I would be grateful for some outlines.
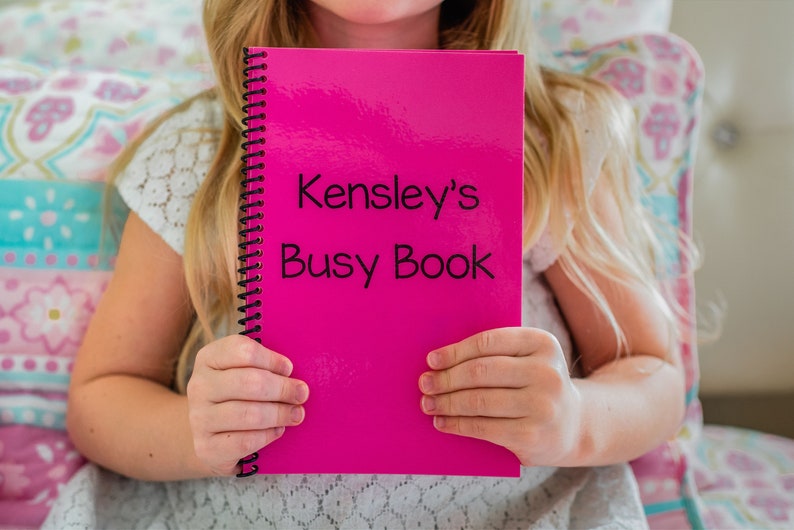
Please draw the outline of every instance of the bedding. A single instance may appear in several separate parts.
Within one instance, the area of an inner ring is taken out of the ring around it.
[[[109,162],[156,116],[209,84],[196,2],[166,0],[155,2],[85,1],[11,1],[0,6],[0,527],[38,527],[61,486],[85,463],[70,442],[64,428],[68,380],[73,358],[87,324],[112,271],[115,246],[111,234],[101,234],[104,182]]]
[[[698,443],[692,465],[695,482],[702,504],[702,519],[705,527],[723,530],[757,528],[792,528],[794,524],[794,440],[745,429],[713,425],[706,425]]]

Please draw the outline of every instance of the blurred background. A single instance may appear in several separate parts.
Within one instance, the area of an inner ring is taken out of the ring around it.
[[[749,427],[794,437],[794,59],[794,33],[790,30],[794,21],[794,0],[673,0],[670,30],[688,40],[701,55],[707,75],[694,185],[694,235],[703,248],[705,261],[695,280],[702,322],[709,322],[708,304],[724,305],[719,338],[700,345],[701,394],[706,422]]]

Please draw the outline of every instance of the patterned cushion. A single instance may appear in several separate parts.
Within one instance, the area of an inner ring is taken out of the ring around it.
[[[790,529],[794,523],[794,441],[743,429],[702,425],[702,412],[697,398],[698,366],[694,343],[695,329],[689,329],[692,343],[683,345],[687,387],[687,414],[681,429],[674,439],[632,463],[651,528],[663,529],[678,528],[749,528]],[[704,80],[702,66],[695,51],[679,38],[669,34],[639,36],[577,52],[562,53],[557,56],[568,68],[602,79],[616,88],[633,104],[639,125],[639,144],[637,166],[651,195],[650,206],[658,215],[691,234],[692,175],[701,98]],[[677,291],[680,303],[693,312],[694,283],[688,280],[679,282]],[[671,248],[668,257],[672,267],[682,266],[676,248]]]
[[[55,66],[81,66],[91,69],[117,69],[121,66],[126,70],[160,73],[207,71],[206,49],[200,20],[201,0],[150,0],[140,1],[118,0],[7,0],[3,2],[0,20],[0,56],[11,57],[27,62]]]
[[[57,495],[60,487],[86,462],[74,448],[65,431],[49,428],[43,428],[24,425],[5,424],[0,427],[0,508],[0,527],[17,529],[38,527],[46,515],[53,500]]]
[[[666,32],[669,27],[673,4],[672,0],[536,0],[534,4],[534,13],[535,25],[543,43],[550,52],[565,53],[569,51],[583,51],[598,45],[640,34]]]
[[[68,480],[82,462],[64,432],[65,395],[72,358],[112,268],[113,245],[100,246],[100,205],[108,163],[152,118],[208,84],[207,62],[200,23],[200,0],[166,0],[131,2],[127,0],[15,0],[3,3],[0,16],[0,288],[0,526],[36,527],[46,514],[60,484]]]
[[[794,527],[794,441],[780,437],[745,429],[711,426],[704,427],[702,439],[697,448],[697,458],[693,460],[694,478],[704,506],[703,520],[708,528],[731,529],[761,528],[782,530]]]
[[[649,206],[657,216],[691,234],[691,207],[692,175],[703,81],[703,70],[698,55],[685,41],[671,34],[645,34],[593,47],[583,52],[573,51],[556,54],[565,68],[606,81],[624,95],[633,106],[638,124],[637,168],[650,195]],[[651,526],[659,528],[687,528],[691,523],[696,524],[699,516],[698,501],[692,478],[688,455],[698,438],[702,422],[701,406],[697,398],[698,372],[694,326],[689,326],[688,340],[682,343],[683,358],[686,371],[687,407],[686,419],[677,437],[632,463],[639,483],[641,495]],[[693,311],[694,285],[691,278],[680,280],[675,287],[678,299],[683,307]],[[677,246],[673,245],[667,252],[667,259],[673,272],[684,267]]]
[[[148,121],[158,114],[206,85],[206,77],[199,74],[166,75],[143,72],[104,70],[88,70],[78,67],[47,67],[15,59],[0,58],[0,179],[14,179],[60,181],[103,181],[109,164],[129,139],[137,135]]]
[[[32,13],[33,2],[22,2],[3,8],[0,24],[0,50],[12,50],[32,60],[0,57],[0,515],[0,526],[36,527],[44,518],[61,484],[68,480],[84,460],[76,453],[64,430],[66,394],[72,362],[83,333],[111,273],[115,248],[112,238],[101,238],[102,205],[107,165],[154,117],[207,85],[207,75],[183,66],[181,72],[119,70],[108,68],[85,68],[85,62],[94,60],[87,52],[94,48],[67,47],[69,52],[46,39],[65,33],[44,31],[45,26],[83,32],[89,22],[102,27],[100,14],[112,7],[98,2],[75,2],[75,12],[64,9],[64,2],[34,3],[45,8]],[[114,58],[135,62],[131,45]],[[124,12],[111,15],[117,26],[125,20]],[[160,23],[161,34],[174,37],[169,26]],[[22,7],[29,8],[25,19],[16,18]],[[140,66],[155,61],[139,54]],[[91,30],[84,37],[98,39],[102,35]],[[176,6],[184,2],[163,2],[163,9]],[[150,42],[138,51],[148,50],[156,43]],[[37,38],[23,39],[31,31]]]

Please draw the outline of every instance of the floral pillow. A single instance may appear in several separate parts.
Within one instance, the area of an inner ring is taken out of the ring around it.
[[[61,181],[103,181],[108,164],[128,141],[140,132],[147,122],[166,109],[207,85],[207,77],[201,74],[170,76],[139,72],[125,72],[110,70],[87,70],[80,67],[47,67],[16,59],[0,58],[0,179],[35,179]]]
[[[17,529],[38,527],[49,510],[49,506],[58,493],[60,486],[70,478],[85,462],[81,455],[75,450],[65,431],[21,425],[2,425],[0,429],[0,515],[0,528],[12,528]]]
[[[534,4],[534,18],[537,29],[543,43],[549,51],[554,53],[576,51],[583,51],[598,45],[640,34],[668,32],[672,10],[672,0],[532,0]]]
[[[3,2],[0,24],[0,56],[11,57],[27,62],[57,66],[81,66],[93,69],[118,69],[156,73],[207,71],[206,51],[201,24],[201,0],[14,0]]]
[[[0,60],[0,523],[36,527],[46,514],[60,484],[68,480],[84,460],[75,451],[64,430],[68,381],[74,355],[111,273],[115,251],[112,238],[101,238],[104,185],[108,164],[154,117],[206,86],[206,76],[197,73],[176,75],[90,70],[75,66],[51,68],[5,57]]]
[[[593,47],[584,51],[572,51],[558,54],[558,60],[566,69],[600,79],[612,86],[625,96],[633,107],[638,123],[637,169],[650,195],[650,207],[657,216],[691,234],[692,226],[691,211],[693,168],[704,78],[702,65],[696,52],[683,40],[673,35],[644,34]],[[702,413],[697,395],[699,377],[694,326],[688,329],[688,340],[681,344],[686,375],[687,401],[686,418],[677,437],[632,463],[639,484],[641,496],[652,528],[686,528],[699,525],[701,509],[691,465],[702,424]],[[679,303],[693,315],[694,285],[690,276],[678,282],[676,289]],[[673,272],[685,267],[676,244],[667,249],[667,262]]]
[[[133,2],[126,0],[16,0],[3,7],[3,15],[0,19],[0,55],[35,62],[58,65],[87,65],[93,68],[115,68],[122,64],[125,69],[159,72],[206,70],[207,64],[200,19],[201,0],[148,0]],[[534,2],[534,18],[543,42],[551,52],[587,49],[596,45],[641,33],[668,31],[673,0],[525,0]]]

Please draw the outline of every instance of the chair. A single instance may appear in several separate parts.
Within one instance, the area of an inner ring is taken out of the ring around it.
[[[651,528],[790,528],[794,521],[794,441],[746,429],[704,425],[698,392],[697,330],[692,326],[682,347],[686,376],[686,417],[676,437],[632,463]],[[681,38],[668,33],[647,33],[575,51],[556,52],[556,57],[566,68],[607,82],[624,95],[634,107],[638,125],[637,169],[650,195],[649,207],[659,216],[692,235],[692,195],[695,155],[705,77],[697,52]],[[675,290],[682,306],[693,312],[695,297],[693,277],[680,279]],[[677,249],[671,248],[667,255],[673,270],[686,268]]]

